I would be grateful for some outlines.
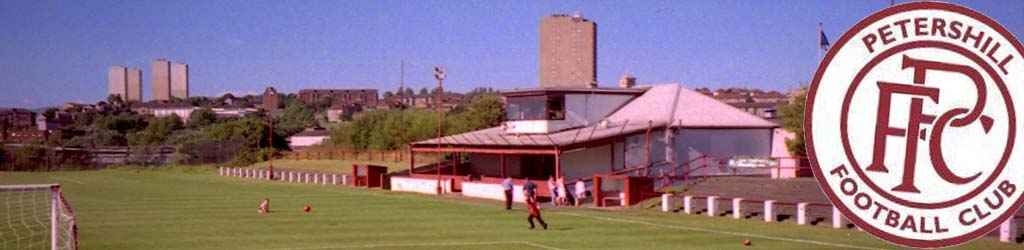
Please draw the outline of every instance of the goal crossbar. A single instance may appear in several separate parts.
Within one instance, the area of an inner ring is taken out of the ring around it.
[[[5,191],[26,191],[32,190],[55,189],[59,189],[60,185],[58,184],[32,184],[28,185],[0,185],[0,192]]]

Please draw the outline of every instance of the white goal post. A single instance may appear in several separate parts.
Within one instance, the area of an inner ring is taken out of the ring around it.
[[[0,185],[0,229],[0,249],[41,249],[62,250],[67,249],[76,250],[78,246],[76,221],[73,211],[63,196],[59,184],[41,184],[39,185]]]

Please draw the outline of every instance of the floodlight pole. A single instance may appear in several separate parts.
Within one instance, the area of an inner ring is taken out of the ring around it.
[[[272,136],[273,138],[273,108],[270,110],[268,110],[268,119],[269,123],[268,140],[268,163],[269,169],[268,180],[274,180],[273,157]]]
[[[443,136],[443,130],[442,132],[443,122],[443,114],[441,109],[443,90],[443,81],[445,77],[445,67],[435,67],[435,78],[437,79],[438,83],[437,99],[435,101],[435,107],[437,111],[438,117],[438,125],[437,129],[438,133],[437,141],[437,167],[436,171],[437,177],[437,187],[436,191],[438,195],[442,194],[441,181],[441,169],[442,165],[441,140]]]

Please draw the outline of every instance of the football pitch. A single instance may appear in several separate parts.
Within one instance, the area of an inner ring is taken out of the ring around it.
[[[236,249],[259,250],[346,249],[802,249],[899,249],[858,230],[835,229],[825,226],[800,226],[790,222],[765,223],[755,219],[738,220],[727,217],[710,218],[705,216],[664,213],[651,209],[604,210],[542,207],[543,216],[551,228],[529,230],[523,205],[517,204],[513,211],[505,211],[503,202],[455,197],[443,197],[346,187],[275,182],[219,176],[213,167],[174,167],[162,169],[142,170],[124,168],[94,171],[34,173],[0,172],[0,184],[59,183],[78,219],[80,249]],[[991,236],[953,248],[958,249],[1000,249],[1021,248],[1018,244],[999,243]],[[257,214],[256,208],[265,197],[271,200],[271,214]],[[746,238],[754,242],[750,247],[741,244]],[[305,214],[301,208],[308,204],[313,209]]]

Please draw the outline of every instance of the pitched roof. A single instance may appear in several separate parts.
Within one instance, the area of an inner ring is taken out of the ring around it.
[[[505,132],[500,126],[440,138],[441,144],[483,146],[563,146],[618,136],[632,134],[644,131],[650,126],[657,128],[670,124],[675,127],[692,128],[774,128],[778,125],[735,108],[729,105],[677,84],[664,84],[638,87],[637,89],[647,89],[642,94],[618,109],[606,118],[607,122],[604,126],[601,123],[544,134],[513,134]],[[439,140],[435,138],[413,143],[415,145],[436,145]]]
[[[670,123],[675,127],[732,128],[773,128],[777,125],[761,118],[750,114],[720,101],[684,87],[678,84],[664,84],[660,85],[654,85],[645,93],[623,107],[607,118],[612,122],[625,120],[642,121],[651,120],[655,122]]]

